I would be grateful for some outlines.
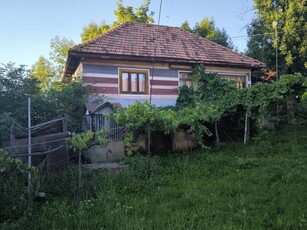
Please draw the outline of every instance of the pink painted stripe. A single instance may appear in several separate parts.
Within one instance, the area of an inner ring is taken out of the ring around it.
[[[176,81],[159,80],[158,80],[152,80],[150,81],[152,85],[156,85],[171,86],[178,86],[178,82]]]
[[[178,95],[178,91],[177,87],[176,89],[157,89],[153,88],[152,90],[152,94],[155,95]]]
[[[83,76],[83,82],[86,83],[107,83],[118,84],[118,79],[116,78],[109,78],[99,77],[95,77]]]
[[[118,88],[116,87],[106,87],[92,86],[88,86],[91,93],[107,94],[118,94]]]

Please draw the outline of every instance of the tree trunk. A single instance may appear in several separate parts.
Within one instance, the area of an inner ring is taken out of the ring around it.
[[[218,150],[220,146],[220,142],[218,128],[218,124],[219,123],[215,122],[215,128],[216,142],[216,143]]]

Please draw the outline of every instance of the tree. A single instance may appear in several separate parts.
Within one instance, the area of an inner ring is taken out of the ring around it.
[[[235,48],[232,42],[230,37],[228,36],[227,32],[224,28],[221,30],[217,27],[215,25],[214,19],[212,18],[210,19],[206,17],[204,17],[204,19],[200,22],[196,23],[194,28],[192,30],[189,26],[189,24],[186,20],[181,26],[181,29],[188,31],[205,38],[221,45],[230,49],[234,49]]]
[[[266,28],[263,20],[258,17],[254,18],[249,26],[247,26],[247,32],[248,36],[247,49],[245,53],[246,55],[256,59],[266,64],[267,67],[265,69],[254,71],[252,74],[253,78],[259,81],[264,81],[262,80],[269,81],[274,80],[276,76],[276,54],[275,49],[273,46],[274,41],[271,36],[270,31]],[[285,72],[285,67],[284,56],[279,52],[278,59],[279,66],[284,69],[279,68],[279,72],[281,73]]]
[[[193,30],[193,31],[195,34],[208,39],[209,40],[210,40],[214,39],[216,34],[215,33],[215,23],[212,17],[210,20],[209,18],[205,17],[201,22],[197,22]]]
[[[215,38],[211,40],[214,41],[216,43],[217,43],[223,46],[233,50],[235,49],[236,51],[236,48],[235,48],[231,39],[227,33],[226,29],[224,28],[223,27],[221,31],[219,28],[216,28],[215,34]]]
[[[14,120],[25,128],[27,125],[27,97],[31,97],[32,101],[32,121],[33,125],[47,121],[61,115],[65,115],[68,119],[68,129],[72,131],[79,132],[82,130],[82,124],[84,113],[84,104],[86,100],[86,91],[80,82],[74,82],[67,84],[55,82],[53,87],[43,91],[39,88],[40,84],[35,77],[31,76],[30,71],[23,66],[16,67],[13,63],[9,63],[0,68],[0,145],[6,143],[9,139],[9,133],[8,131]]]
[[[105,23],[107,22],[103,21],[102,21],[100,25],[94,22],[89,23],[87,26],[83,27],[83,32],[82,30],[81,37],[82,43],[86,42],[97,37],[98,36],[107,32],[110,28],[110,26]]]
[[[267,64],[267,67],[271,69],[275,69],[275,50],[273,46],[273,41],[267,29],[264,25],[264,21],[259,18],[254,18],[251,23],[247,28],[247,30],[248,38],[246,56],[247,55],[258,60],[263,62]]]
[[[83,30],[81,34],[81,39],[83,43],[90,40],[95,38],[100,35],[105,33],[111,29],[116,27],[126,22],[149,23],[153,23],[154,21],[153,17],[154,13],[155,12],[149,11],[149,6],[151,2],[150,0],[144,0],[144,2],[141,6],[134,9],[130,6],[124,6],[122,0],[118,0],[117,3],[117,8],[114,12],[115,15],[117,19],[115,22],[113,22],[111,26],[106,24],[104,20],[99,26],[97,23],[93,22],[89,23],[88,25],[83,27]]]
[[[276,28],[278,32],[278,48],[281,54],[285,55],[285,61],[288,68],[285,73],[291,73],[300,72],[306,75],[307,61],[307,13],[306,0],[275,0],[271,1],[263,0],[254,0],[255,6],[258,12],[260,19],[263,20],[265,26],[271,33],[271,38],[274,42],[274,47],[276,47],[276,41],[274,33]],[[273,21],[278,22],[275,29]]]
[[[54,106],[52,109],[55,110],[58,115],[66,115],[68,122],[68,130],[75,132],[81,132],[82,130],[83,120],[85,112],[85,108],[84,106],[87,99],[87,94],[86,89],[81,82],[71,82],[68,84],[57,82],[55,86],[50,90],[46,96],[48,97],[48,100],[53,102]]]
[[[33,64],[31,72],[32,76],[37,80],[40,88],[44,91],[52,86],[51,82],[59,81],[66,61],[69,49],[75,45],[73,41],[68,39],[64,37],[56,36],[55,38],[51,39],[50,44],[51,51],[49,53],[50,59],[40,56],[37,62]]]
[[[189,24],[187,20],[183,22],[180,28],[183,30],[190,32],[192,32],[192,29],[191,29]]]
[[[117,10],[114,11],[115,16],[117,17],[117,21],[114,22],[112,26],[113,28],[117,26],[126,22],[150,23],[154,22],[153,18],[154,12],[149,12],[149,6],[151,2],[151,0],[144,0],[144,4],[139,7],[135,8],[135,13],[132,6],[123,6],[123,2],[122,0],[118,0],[117,3]]]
[[[56,75],[55,72],[54,67],[50,61],[44,57],[42,56],[40,56],[38,61],[32,65],[31,73],[32,77],[33,77],[38,81],[39,87],[41,90],[45,91],[49,89],[52,81],[55,75]]]
[[[50,58],[54,63],[55,65],[56,77],[59,79],[63,70],[67,58],[68,52],[68,50],[74,46],[76,44],[70,39],[68,39],[64,37],[56,36],[55,38],[51,39],[50,44],[51,52],[50,50],[49,56],[50,54]]]

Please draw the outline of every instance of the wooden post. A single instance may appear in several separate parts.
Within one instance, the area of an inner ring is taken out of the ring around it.
[[[245,118],[244,133],[244,144],[248,144],[247,143],[249,140],[249,117],[248,119],[247,114],[246,112]]]
[[[79,150],[79,159],[78,163],[79,165],[78,169],[79,173],[78,188],[78,201],[82,200],[80,199],[81,197],[81,158],[82,152],[83,151]]]
[[[31,100],[29,96],[28,101],[28,155],[28,166],[29,170],[28,175],[28,191],[30,194],[31,190],[31,177],[32,177],[30,169],[32,166],[32,161],[31,150],[32,152],[31,145]]]
[[[215,127],[216,141],[217,148],[219,149],[220,145],[219,135],[218,130],[218,125],[216,121],[215,123]]]
[[[151,127],[149,122],[148,125],[148,131],[147,135],[148,139],[147,144],[147,151],[148,155],[147,153],[148,161],[148,175],[150,178],[151,174],[151,161],[150,157],[151,153],[150,149],[151,139]]]
[[[66,117],[63,117],[62,122],[62,130],[65,135],[67,132],[67,122]]]

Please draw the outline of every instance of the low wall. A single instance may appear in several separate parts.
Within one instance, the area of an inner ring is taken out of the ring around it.
[[[99,163],[111,161],[119,160],[123,159],[125,155],[124,146],[124,142],[122,141],[111,141],[108,146],[103,148],[99,146],[94,146],[89,149],[83,153],[83,155],[86,159],[90,160],[91,163]]]
[[[196,136],[188,130],[178,129],[173,135],[172,142],[173,140],[173,151],[180,151],[192,149],[196,147],[198,145]]]

